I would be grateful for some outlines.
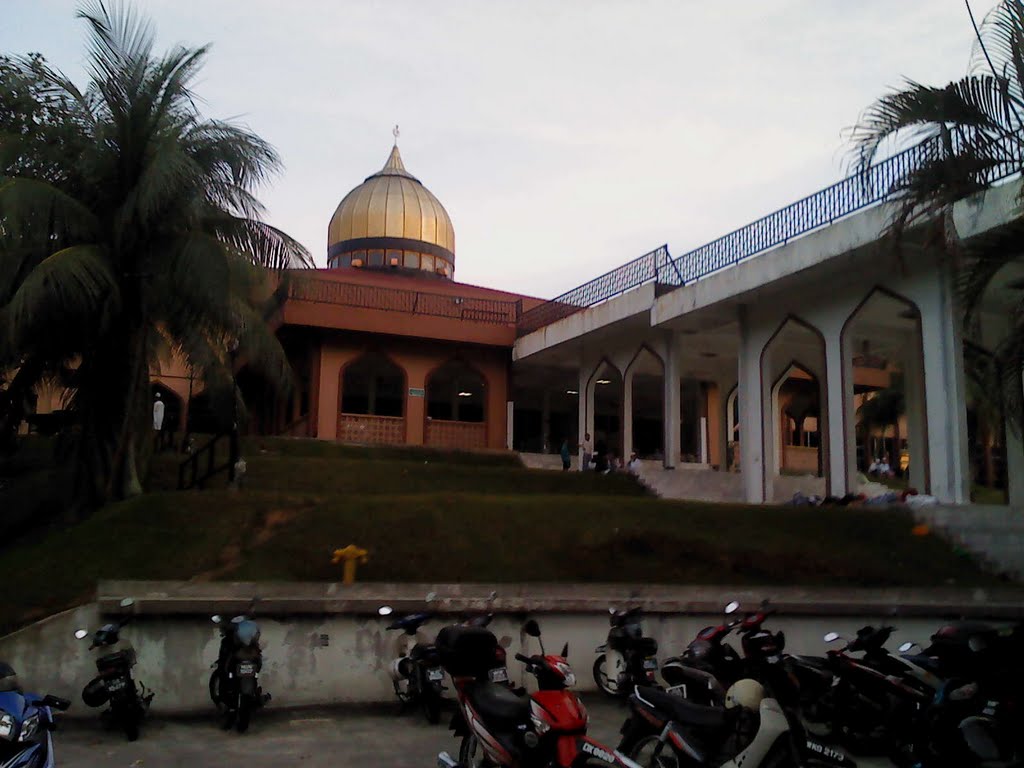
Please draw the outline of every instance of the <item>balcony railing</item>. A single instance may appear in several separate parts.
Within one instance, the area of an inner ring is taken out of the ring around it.
[[[937,141],[931,141],[908,149],[874,165],[865,174],[856,174],[674,259],[670,258],[664,246],[524,313],[519,322],[517,335],[522,336],[570,315],[652,281],[667,290],[688,284],[816,230],[889,198],[897,184],[924,161],[934,159],[940,150]],[[983,181],[992,182],[1013,175],[1020,162],[992,166],[980,174]]]
[[[666,244],[658,248],[553,299],[523,313],[517,328],[517,335],[521,336],[545,326],[639,286],[654,281],[662,281],[661,272],[675,269]]]
[[[294,300],[330,304],[448,318],[502,325],[515,325],[520,316],[521,302],[488,299],[377,286],[370,286],[324,279],[302,278],[292,283],[289,289],[289,297]]]

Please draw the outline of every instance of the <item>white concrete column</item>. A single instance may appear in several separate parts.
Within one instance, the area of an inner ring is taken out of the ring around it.
[[[739,372],[738,388],[740,432],[740,464],[745,498],[748,503],[763,503],[765,499],[764,486],[765,482],[763,460],[764,440],[762,400],[763,396],[760,360],[761,347],[754,340],[746,306],[741,304],[738,308],[738,318],[740,335],[738,368]]]
[[[926,435],[925,391],[920,350],[917,346],[919,340],[914,338],[908,347],[903,363],[904,381],[904,398],[906,406],[907,434],[910,464],[909,485],[924,493],[931,493],[930,484],[928,454]],[[898,457],[894,457],[893,461],[899,461]]]
[[[506,416],[507,424],[506,447],[509,450],[513,450],[514,440],[514,401],[509,400],[506,404]]]
[[[586,433],[591,431],[588,425],[592,423],[593,415],[593,406],[592,393],[589,389],[590,372],[587,365],[581,362],[577,389],[578,409],[578,440],[581,446],[584,441]],[[583,450],[579,447],[577,465],[579,469],[584,470],[582,462]]]
[[[674,469],[678,461],[680,449],[680,338],[677,332],[668,331],[665,338],[663,414],[664,464],[666,469]]]
[[[819,425],[819,433],[824,432],[827,436],[826,466],[827,492],[832,495],[843,496],[850,490],[847,480],[850,464],[850,439],[847,433],[853,422],[845,418],[852,400],[852,371],[852,358],[842,346],[839,329],[830,329],[824,332],[827,391],[825,395],[826,407],[822,409],[823,424]],[[856,476],[850,473],[849,484],[854,484]]]
[[[1024,442],[1008,424],[1005,430],[1006,472],[1008,488],[1009,505],[1016,507],[1024,507]],[[1024,386],[1024,379],[1021,384]]]
[[[961,322],[948,265],[940,263],[931,277],[933,289],[920,298],[924,360],[929,469],[932,494],[942,502],[958,504],[969,502],[970,472],[969,467]]]
[[[623,452],[621,457],[624,461],[628,460],[630,454],[633,450],[633,381],[634,375],[632,370],[628,370],[623,378],[623,425],[622,429],[623,441]]]

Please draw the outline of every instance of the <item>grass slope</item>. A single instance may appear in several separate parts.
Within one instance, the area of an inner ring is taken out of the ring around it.
[[[525,470],[506,454],[455,454],[424,450],[354,448],[310,441],[270,440],[245,445],[249,468],[245,490],[159,491],[103,509],[82,524],[33,534],[13,546],[0,544],[0,581],[6,588],[0,607],[0,633],[90,598],[98,579],[339,580],[341,568],[329,562],[333,549],[354,543],[370,550],[370,561],[359,568],[359,580],[465,582],[621,582],[759,585],[886,586],[983,585],[997,583],[936,537],[912,537],[913,520],[906,512],[851,507],[826,509],[669,502],[651,498],[630,477]],[[176,480],[177,457],[163,456],[153,466],[152,487],[172,489]]]

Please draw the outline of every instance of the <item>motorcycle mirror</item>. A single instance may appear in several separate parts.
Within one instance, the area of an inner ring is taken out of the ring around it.
[[[496,599],[497,595],[497,591],[491,591],[487,599],[488,602],[492,602]]]
[[[615,607],[613,606],[609,606],[608,611],[609,614],[614,615],[616,611]]]
[[[132,607],[135,603],[134,599],[130,598],[125,598],[120,601],[119,605],[123,608],[127,608]]]
[[[85,639],[89,634],[87,630],[83,629],[77,629],[74,634],[75,638],[79,640]]]
[[[905,642],[899,646],[899,652],[903,653],[907,653],[914,647],[915,643],[911,642]]]
[[[211,616],[211,621],[216,624],[220,624],[222,622],[222,618],[219,614]]]
[[[974,635],[969,638],[968,645],[971,651],[976,652],[982,652],[987,646],[985,641],[981,636]]]
[[[385,605],[381,605],[377,611],[378,615],[383,616],[387,616],[392,614],[393,610],[391,606]]]
[[[840,637],[839,633],[833,632],[829,632],[824,635],[823,640],[827,643],[831,643],[837,641]]]
[[[437,600],[437,596],[436,592],[432,591],[426,594],[425,598],[425,602],[429,603]]]
[[[539,638],[541,635],[541,630],[536,620],[531,619],[524,623],[522,628],[525,633],[530,636]]]
[[[740,606],[739,602],[735,601],[730,601],[725,608],[725,614],[729,615],[737,611]]]

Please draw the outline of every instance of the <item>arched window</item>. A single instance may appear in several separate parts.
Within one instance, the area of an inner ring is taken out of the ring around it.
[[[485,381],[479,373],[461,361],[450,361],[434,372],[429,378],[426,389],[428,418],[435,420],[471,422],[485,422]]]
[[[404,415],[404,403],[405,375],[401,368],[380,352],[368,352],[344,368],[342,380],[342,392],[341,407],[342,413],[399,417]]]

